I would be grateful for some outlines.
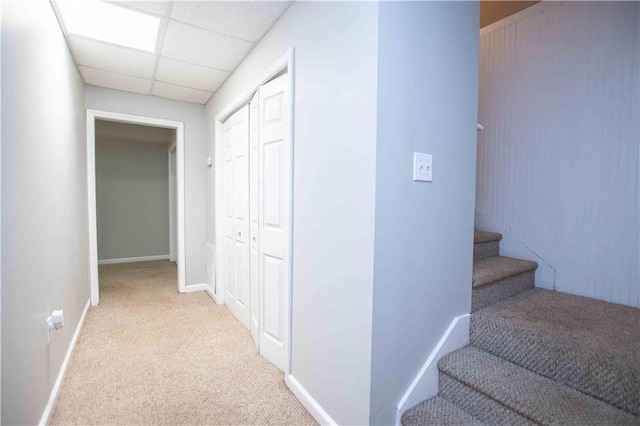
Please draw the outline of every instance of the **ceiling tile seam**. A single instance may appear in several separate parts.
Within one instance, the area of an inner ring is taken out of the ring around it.
[[[75,38],[77,38],[104,45],[109,46],[115,47],[128,50],[136,53],[140,53],[155,56],[155,52],[151,52],[146,50],[138,49],[123,45],[93,38],[84,36],[79,34],[69,34],[69,37],[72,36]]]
[[[169,11],[172,6],[174,2],[167,0],[168,6],[166,14],[159,14],[155,12],[150,11],[136,8],[135,6],[130,5],[124,1],[118,2],[114,2],[108,1],[108,3],[139,13],[153,16],[159,18],[167,18],[169,15]]]
[[[234,69],[230,71],[228,75],[225,79],[212,94],[207,101],[205,105],[209,103],[209,102],[218,90],[225,85],[226,81],[230,78],[251,53],[254,49],[270,32],[277,23],[293,4],[293,0],[289,4],[279,16],[275,19],[273,23],[262,35],[259,39],[255,41],[251,47],[246,53],[242,60],[236,65]]]
[[[210,90],[198,88],[190,86],[186,86],[182,84],[177,84],[160,79],[155,78],[155,81],[173,86],[179,87],[182,88],[194,90],[206,93],[211,93],[216,91],[214,90]]]
[[[109,71],[104,69],[85,65],[78,65],[81,67],[94,70],[105,72],[111,74],[144,80],[149,82],[153,82],[148,78],[146,78],[118,72]],[[173,83],[158,79],[154,79],[156,81],[173,86],[187,89],[201,91],[199,92],[212,93],[216,90],[211,90],[201,89],[193,87],[180,84]]]
[[[69,52],[74,62],[77,71],[83,83],[87,84],[83,76],[79,67],[79,62],[72,48],[71,43],[68,32],[60,14],[54,1],[49,0],[50,6],[51,6],[64,38]]]
[[[230,72],[229,70],[228,73],[229,73],[226,77],[220,84],[216,90],[214,91],[205,104],[206,105],[211,99],[214,96],[218,89],[220,89],[226,82],[234,73],[238,68],[246,59],[254,49],[262,38],[265,36],[263,34],[263,37],[255,43],[252,44],[243,57]]]
[[[225,33],[213,30],[180,20],[170,17],[168,19],[181,24],[188,26],[214,34],[225,37],[234,39],[253,44],[255,44],[255,41],[245,39]]]
[[[110,71],[103,68],[94,67],[89,65],[80,64],[76,66],[79,67],[86,68],[88,69],[100,71],[111,74],[133,78],[147,81],[151,82],[151,79],[149,78],[142,77],[129,74],[128,74],[121,72]]]
[[[183,99],[179,99],[176,97],[163,96],[152,94],[150,96],[158,97],[160,99],[170,100],[178,102],[189,103],[199,105],[205,105],[205,103],[198,102],[192,101],[187,101]]]
[[[169,56],[161,54],[160,53],[160,57],[184,64],[200,67],[209,69],[210,70],[221,71],[219,72],[229,73],[230,71],[225,69],[213,67],[196,63],[179,59]]]
[[[168,16],[162,19],[161,23],[161,27],[159,30],[158,38],[156,41],[156,56],[153,73],[152,74],[150,90],[150,94],[153,94],[154,85],[160,60],[166,34],[169,23],[169,19],[168,17],[171,14],[174,2],[168,3],[166,14]]]

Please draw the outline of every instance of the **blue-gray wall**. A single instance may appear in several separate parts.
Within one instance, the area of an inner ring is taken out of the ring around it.
[[[89,296],[85,113],[84,108],[83,85],[49,1],[2,2],[2,37],[2,273],[2,424],[37,424],[40,420]],[[54,333],[53,341],[47,343],[45,321],[54,309],[64,309],[65,327]]]
[[[379,13],[378,103],[378,120],[372,350],[371,424],[392,424],[395,420],[397,404],[452,320],[470,311],[477,126],[479,11],[477,2],[382,2]],[[433,155],[433,183],[412,182],[412,152],[425,152]]]
[[[483,29],[481,37],[479,119],[485,126],[478,143],[477,225],[506,234],[501,248],[506,255],[528,256],[515,251],[525,246],[541,265],[535,285],[640,308],[639,216],[640,78],[640,4],[636,2],[551,2],[544,1],[507,20]],[[541,277],[544,268],[552,272]]]

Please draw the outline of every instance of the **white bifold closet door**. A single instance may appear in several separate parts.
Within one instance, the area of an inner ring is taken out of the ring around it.
[[[262,85],[258,92],[259,103],[258,112],[259,117],[258,130],[258,156],[259,160],[258,197],[259,202],[258,213],[260,302],[259,313],[259,348],[261,355],[283,370],[285,363],[284,341],[286,337],[285,322],[288,303],[287,284],[289,279],[290,237],[290,199],[291,155],[289,97],[289,84],[286,74]]]
[[[224,276],[226,285],[225,294],[225,302],[232,313],[245,327],[249,328],[250,320],[250,269],[249,258],[250,254],[249,235],[249,106],[247,105],[232,115],[223,125],[224,141],[224,210],[223,214],[224,218]]]
[[[249,158],[250,164],[249,181],[250,203],[250,302],[250,328],[251,334],[257,349],[259,350],[260,322],[260,286],[259,263],[259,162],[259,138],[258,140],[259,110],[258,93],[257,91],[250,103],[250,117]]]

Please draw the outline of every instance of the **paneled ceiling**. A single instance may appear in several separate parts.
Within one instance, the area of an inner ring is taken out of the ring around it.
[[[161,18],[155,52],[151,53],[68,33],[54,0],[53,4],[66,37],[72,54],[85,83],[98,86],[196,103],[205,104],[213,94],[290,5],[291,1],[148,1],[104,0],[116,5]]]

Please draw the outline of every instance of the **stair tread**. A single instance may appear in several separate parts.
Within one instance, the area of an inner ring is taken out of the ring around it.
[[[423,402],[408,410],[403,414],[401,423],[405,426],[422,425],[482,425],[480,421],[454,404],[441,397],[435,397]]]
[[[542,289],[532,289],[475,312],[471,319],[471,344],[495,355],[613,405],[636,415],[640,414],[640,309]]]
[[[483,243],[496,241],[500,241],[503,237],[502,234],[493,232],[481,231],[476,230],[475,232],[474,230],[474,244],[479,243]]]
[[[440,371],[493,399],[522,416],[541,424],[632,424],[638,421],[637,417],[575,390],[472,346],[468,346],[442,358],[438,365]]]
[[[503,279],[524,273],[530,271],[535,270],[538,266],[536,262],[508,257],[499,256],[476,261],[473,264],[473,271],[472,286],[475,288]]]

